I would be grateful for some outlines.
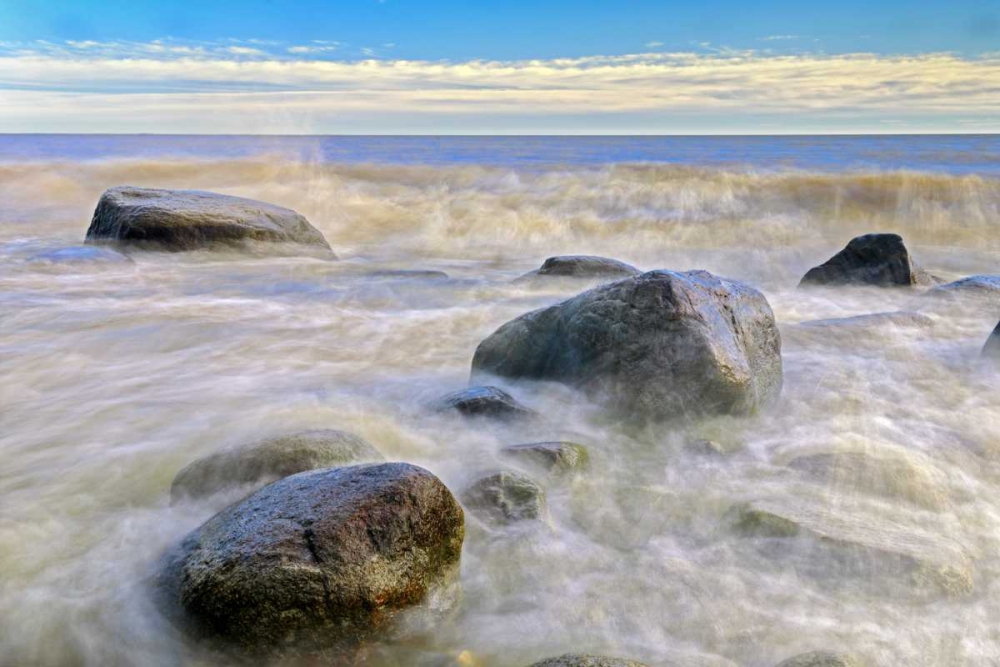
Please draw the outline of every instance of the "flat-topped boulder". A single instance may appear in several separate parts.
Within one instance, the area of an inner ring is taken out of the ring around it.
[[[849,242],[846,247],[824,263],[809,270],[801,280],[800,286],[817,285],[866,285],[883,287],[898,286],[931,286],[937,284],[936,280],[916,264],[899,235],[895,234],[877,233],[856,237]]]
[[[642,663],[622,658],[585,654],[564,654],[564,655],[547,659],[534,663],[529,667],[647,667]]]
[[[501,454],[508,458],[547,472],[558,474],[577,472],[586,468],[589,463],[589,455],[586,447],[577,443],[564,441],[527,443],[508,446],[501,449]]]
[[[810,539],[812,548],[784,546],[774,549],[775,557],[800,557],[802,566],[810,573],[836,582],[852,575],[869,581],[872,587],[901,585],[919,596],[929,593],[956,596],[972,593],[974,579],[972,559],[964,546],[948,538],[948,527],[923,518],[920,526],[905,525],[885,516],[881,506],[868,507],[852,501],[846,493],[839,503],[821,504],[801,498],[765,499],[739,505],[730,511],[735,531],[741,536],[778,539]]]
[[[172,482],[171,495],[174,502],[187,498],[199,498],[238,488],[250,491],[287,476],[308,470],[346,465],[363,462],[381,462],[385,459],[378,450],[364,439],[348,432],[330,429],[300,431],[269,438],[247,445],[227,449],[196,460],[181,470]]]
[[[523,405],[507,392],[494,386],[474,386],[448,394],[437,402],[436,407],[439,412],[445,412],[454,411],[468,417],[483,417],[501,420],[511,420],[537,417],[537,413]]]
[[[771,309],[763,294],[749,286],[702,271],[678,272],[660,270],[597,287],[556,305],[530,312],[503,325],[477,347],[472,363],[473,382],[492,376],[519,379],[559,381],[593,394],[623,413],[657,419],[673,419],[708,414],[750,414],[778,398],[782,384],[781,340]]]
[[[181,625],[199,637],[216,639],[256,654],[295,654],[329,650],[349,652],[389,625],[397,611],[424,603],[432,595],[449,587],[456,577],[464,535],[464,512],[444,484],[428,471],[408,463],[386,463],[307,471],[279,480],[220,513],[189,534],[167,557],[160,583],[171,609],[176,609]]]
[[[615,259],[597,256],[583,255],[564,255],[547,258],[539,269],[532,271],[517,279],[521,281],[541,277],[560,277],[567,278],[613,280],[635,276],[641,274],[640,270],[633,266]]]
[[[329,256],[333,254],[322,234],[301,215],[290,209],[250,199],[202,191],[157,189],[123,186],[109,189],[101,196],[86,235],[86,243],[113,243],[173,251],[184,251],[224,246],[228,247],[267,244],[290,244],[318,250]]]

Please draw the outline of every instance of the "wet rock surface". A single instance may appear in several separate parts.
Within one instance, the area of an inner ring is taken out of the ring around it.
[[[462,503],[476,514],[494,523],[505,524],[528,520],[537,520],[544,519],[546,515],[546,504],[544,491],[536,482],[526,475],[512,471],[501,471],[481,478],[464,490],[461,495]]]
[[[502,420],[513,420],[537,417],[537,413],[518,402],[513,396],[499,388],[491,386],[474,386],[450,394],[442,398],[437,405],[438,411],[449,411],[453,410],[467,417],[484,417]]]
[[[445,485],[427,470],[405,463],[385,463],[310,471],[281,479],[222,512],[188,535],[167,557],[160,585],[170,601],[175,603],[192,633],[224,641],[252,653],[310,652],[329,649],[350,651],[378,630],[386,628],[396,611],[422,603],[434,588],[446,585],[456,574],[464,536],[464,513]]]
[[[863,667],[864,664],[851,655],[843,653],[836,653],[828,651],[815,651],[797,655],[789,658],[781,662],[777,667]]]
[[[587,654],[566,654],[561,656],[547,659],[534,663],[529,667],[647,667],[643,663],[621,658],[603,656]]]
[[[597,256],[579,255],[565,255],[547,258],[540,268],[521,276],[518,281],[530,280],[535,278],[554,277],[590,279],[615,280],[640,275],[641,271],[633,266],[615,259]]]
[[[207,249],[219,246],[235,247],[254,242],[269,244],[292,244],[317,248],[332,257],[329,246],[322,234],[301,215],[292,210],[264,202],[203,191],[154,189],[123,186],[109,189],[101,196],[86,235],[86,243],[112,242],[172,251]]]
[[[586,448],[581,444],[565,441],[555,441],[519,444],[505,447],[501,450],[501,454],[506,457],[532,467],[552,473],[561,474],[582,471],[589,465],[589,455]]]
[[[557,305],[530,312],[505,324],[478,346],[472,362],[473,380],[486,376],[560,381],[602,397],[613,409],[641,417],[672,419],[715,413],[750,414],[776,400],[782,385],[781,341],[771,308],[761,293],[742,283],[721,278],[704,271],[686,272],[652,271],[642,275],[592,289]]]
[[[1000,323],[998,323],[989,337],[982,351],[982,356],[995,360],[1000,359]]]
[[[800,285],[868,285],[885,287],[890,286],[932,286],[938,282],[925,271],[919,268],[907,249],[899,235],[875,233],[856,237],[849,242],[846,247],[824,263],[809,270],[801,280]]]
[[[170,489],[173,502],[186,498],[199,498],[236,488],[258,488],[278,479],[303,471],[347,465],[364,462],[381,462],[385,457],[366,440],[348,432],[330,429],[301,431],[269,438],[251,444],[225,450],[196,460],[181,470],[176,476]]]

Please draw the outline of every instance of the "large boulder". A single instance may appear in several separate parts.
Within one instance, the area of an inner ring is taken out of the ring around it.
[[[176,475],[171,488],[172,500],[176,502],[186,497],[198,498],[237,488],[249,491],[281,478],[308,470],[339,466],[362,462],[384,462],[384,456],[364,439],[348,432],[328,429],[301,431],[262,440],[249,445],[225,450],[196,460],[184,468]]]
[[[473,386],[468,388],[451,393],[439,400],[436,407],[439,412],[455,411],[467,417],[485,417],[500,420],[512,420],[537,417],[537,413],[521,404],[510,394],[494,386]]]
[[[301,215],[289,209],[260,201],[202,191],[152,189],[123,186],[109,189],[100,198],[86,236],[86,243],[112,242],[175,251],[182,251],[223,246],[244,246],[253,242],[294,244],[316,248],[330,256],[330,248],[322,234]]]
[[[550,658],[534,663],[529,667],[647,667],[643,664],[632,660],[619,658],[585,654],[566,654],[561,656]]]
[[[560,381],[606,398],[614,409],[659,419],[717,413],[748,414],[776,399],[783,385],[780,336],[769,304],[760,292],[742,283],[717,277],[705,271],[679,272],[661,270],[595,288],[556,305],[530,312],[502,326],[478,346],[472,362],[473,380],[490,375],[512,378]]]
[[[851,239],[847,246],[822,265],[810,269],[801,280],[800,285],[823,285],[932,286],[938,281],[918,267],[905,246],[901,237],[896,234],[868,234]]]
[[[640,275],[641,271],[635,267],[618,260],[597,256],[579,255],[552,256],[544,261],[541,267],[520,277],[518,281],[528,280],[539,277],[559,277],[587,279],[615,280]]]
[[[220,513],[189,534],[167,558],[161,584],[197,636],[222,640],[253,653],[309,652],[354,649],[375,631],[385,628],[398,610],[425,602],[431,592],[451,584],[457,572],[464,534],[463,511],[444,484],[428,471],[406,463],[382,463],[303,472],[277,481]]]
[[[850,654],[838,653],[827,651],[815,651],[801,654],[789,658],[781,662],[777,667],[862,667],[862,663]]]
[[[1000,323],[998,323],[987,340],[982,351],[982,356],[1000,360]]]

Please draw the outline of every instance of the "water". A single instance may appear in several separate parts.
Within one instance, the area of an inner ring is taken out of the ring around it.
[[[568,437],[590,447],[592,470],[576,480],[545,480],[551,517],[547,524],[498,531],[468,515],[460,611],[429,633],[384,646],[385,664],[468,664],[515,667],[571,649],[628,655],[651,664],[770,666],[797,652],[821,648],[851,650],[872,665],[1000,665],[1000,499],[1000,375],[985,366],[978,353],[1000,314],[996,300],[943,301],[893,290],[796,290],[798,278],[860,232],[898,231],[924,267],[944,279],[996,271],[1000,248],[1000,137],[476,138],[327,138],[0,136],[0,599],[0,665],[165,665],[214,663],[164,620],[146,596],[146,582],[163,550],[214,513],[208,504],[169,505],[169,482],[187,462],[223,447],[298,428],[342,428],[366,437],[390,458],[423,465],[459,491],[481,472],[508,465],[497,453],[506,444]],[[782,328],[785,387],[779,407],[763,416],[652,428],[617,422],[571,391],[553,384],[507,387],[551,419],[539,427],[485,427],[435,415],[427,403],[466,384],[474,346],[506,320],[580,290],[564,283],[535,287],[510,281],[551,254],[606,254],[644,268],[703,269],[746,280],[766,293]],[[78,249],[97,198],[106,187],[122,184],[205,189],[267,200],[300,210],[324,233],[342,260],[141,253],[124,262]],[[928,589],[892,562],[848,558],[849,568],[807,538],[780,549],[732,530],[730,508],[748,500],[776,503],[953,558],[972,577],[971,593]],[[788,465],[797,455],[857,451],[901,467],[887,479],[811,475]],[[803,321],[916,308],[926,317],[816,326]],[[737,453],[709,459],[684,450],[694,438],[713,438]],[[392,269],[444,270],[449,280],[371,274]]]

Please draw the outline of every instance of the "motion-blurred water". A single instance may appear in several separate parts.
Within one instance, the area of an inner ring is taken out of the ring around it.
[[[819,648],[850,650],[874,665],[1000,665],[1000,375],[978,356],[1000,313],[998,297],[945,300],[894,289],[796,290],[799,277],[861,232],[900,232],[923,267],[945,280],[1000,271],[1000,137],[470,138],[332,138],[0,136],[0,639],[0,665],[149,665],[214,664],[163,619],[147,597],[146,581],[162,551],[214,512],[207,504],[169,505],[169,483],[181,466],[222,447],[302,428],[341,428],[363,435],[392,459],[422,464],[458,491],[482,472],[511,464],[497,455],[506,444],[568,437],[591,448],[592,469],[577,480],[545,480],[551,517],[547,524],[498,530],[468,514],[460,610],[432,632],[400,639],[384,649],[385,664],[449,664],[457,658],[487,667],[515,667],[571,649],[628,655],[651,664],[771,666],[793,653]],[[766,294],[782,327],[785,387],[779,407],[758,417],[652,428],[617,422],[566,388],[542,384],[507,386],[549,419],[542,425],[485,427],[433,413],[428,403],[467,383],[471,356],[479,341],[508,319],[583,289],[563,282],[541,287],[511,281],[552,254],[605,254],[645,268],[702,269],[748,281]],[[78,249],[100,192],[116,184],[204,189],[256,198],[295,208],[323,232],[342,260],[207,253],[133,253],[129,261]],[[731,529],[730,507],[757,500],[835,516],[864,530],[961,554],[975,580],[971,593],[928,592],[892,562],[848,568],[802,539],[792,549],[741,536]],[[903,467],[887,480],[813,475],[789,464],[797,455],[856,451]],[[736,452],[720,459],[693,455],[684,444],[699,437],[718,440]],[[802,325],[810,320],[915,309],[925,316]],[[387,269],[439,269],[450,278],[383,273]]]

